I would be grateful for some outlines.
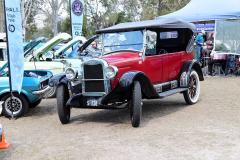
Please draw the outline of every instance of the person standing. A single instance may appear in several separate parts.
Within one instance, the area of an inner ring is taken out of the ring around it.
[[[197,47],[197,60],[199,63],[201,59],[199,58],[201,58],[201,54],[203,49],[202,45],[203,47],[203,35],[205,35],[205,31],[203,30],[197,35],[196,40],[196,42],[195,40]]]

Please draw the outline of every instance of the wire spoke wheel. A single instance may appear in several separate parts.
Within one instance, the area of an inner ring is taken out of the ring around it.
[[[194,98],[195,95],[196,97],[196,78],[193,74],[190,78],[189,87],[189,94],[192,99]]]
[[[200,91],[200,84],[198,75],[196,71],[195,70],[191,70],[190,76],[189,79],[188,88],[184,93],[183,91],[184,98],[187,104],[195,104],[197,101],[199,97]]]

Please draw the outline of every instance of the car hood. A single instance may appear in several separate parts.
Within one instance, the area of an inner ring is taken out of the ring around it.
[[[120,52],[112,53],[108,55],[103,56],[100,58],[102,58],[108,62],[110,66],[111,65],[119,67],[127,65],[133,64],[134,59],[139,58],[139,53],[133,52],[129,52],[129,51],[127,52]]]
[[[57,56],[61,53],[64,53],[65,52],[71,47],[80,41],[82,41],[84,43],[87,41],[85,37],[79,36],[76,37],[70,41],[62,47],[56,51],[55,55]]]
[[[24,53],[24,59],[36,46],[44,40],[47,38],[43,37],[40,37],[38,38],[37,39],[32,41],[25,45],[23,49]],[[8,62],[7,62],[0,68],[0,72],[2,72],[7,66],[8,68]]]

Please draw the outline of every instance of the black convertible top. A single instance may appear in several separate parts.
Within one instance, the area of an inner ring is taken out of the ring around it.
[[[152,20],[133,22],[125,23],[121,23],[117,25],[107,28],[99,30],[96,30],[96,34],[107,33],[117,32],[135,30],[147,29],[166,28],[188,28],[194,32],[195,32],[195,25],[186,21],[179,19],[155,19],[157,20]]]

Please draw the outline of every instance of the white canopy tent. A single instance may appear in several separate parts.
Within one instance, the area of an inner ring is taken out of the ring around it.
[[[191,0],[186,6],[181,9],[177,11],[163,16],[157,17],[155,18],[158,19],[176,18],[185,20],[189,22],[196,22],[203,21],[201,22],[212,21],[218,19],[236,19],[240,18],[240,0]]]

